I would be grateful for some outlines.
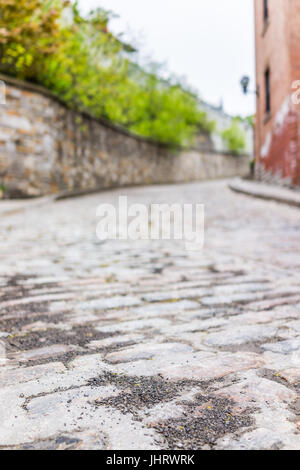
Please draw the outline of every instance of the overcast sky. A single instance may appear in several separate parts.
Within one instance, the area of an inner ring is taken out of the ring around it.
[[[222,98],[225,109],[228,113],[246,115],[254,112],[254,96],[245,97],[241,92],[239,82],[243,74],[250,75],[253,89],[254,87],[254,37],[253,0],[80,0],[81,8],[85,11],[98,6],[111,10],[118,14],[119,18],[111,20],[111,30],[115,33],[125,32],[125,39],[134,39],[140,46],[142,55],[146,57],[150,56],[155,61],[167,63],[169,71],[181,76],[185,76],[188,83],[197,90],[202,98],[214,104],[219,104]]]

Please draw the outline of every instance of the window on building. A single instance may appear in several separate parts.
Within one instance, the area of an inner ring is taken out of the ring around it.
[[[270,114],[271,110],[271,97],[270,78],[270,68],[266,68],[268,69],[265,72],[265,110],[266,114]]]
[[[264,22],[267,23],[268,23],[269,19],[269,11],[268,0],[264,0]]]

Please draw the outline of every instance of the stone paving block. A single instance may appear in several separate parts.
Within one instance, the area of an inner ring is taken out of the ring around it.
[[[119,297],[105,298],[97,300],[92,300],[78,304],[77,303],[77,308],[84,310],[100,310],[113,309],[127,307],[135,306],[141,304],[141,300],[136,297],[124,296]]]
[[[192,351],[192,347],[179,343],[167,343],[159,344],[143,343],[143,344],[124,349],[120,351],[107,354],[105,358],[108,362],[113,364],[116,363],[136,361],[143,359],[152,359],[156,357],[165,357],[166,362],[169,359],[170,355],[183,354]]]
[[[233,294],[240,294],[244,293],[248,294],[254,292],[263,292],[267,291],[271,289],[270,285],[266,283],[260,284],[262,283],[254,283],[248,282],[250,283],[243,284],[239,284],[235,283],[231,285],[225,285],[217,286],[213,287],[213,293],[216,297],[217,295],[224,296],[229,296]]]
[[[39,348],[22,352],[17,353],[13,355],[13,358],[21,363],[31,361],[36,361],[42,359],[46,359],[52,357],[63,355],[70,352],[77,351],[79,348],[73,345],[66,345],[56,344],[58,345],[53,345],[42,348]]]
[[[127,334],[129,335],[125,335],[115,336],[100,340],[96,340],[91,342],[86,345],[86,347],[92,350],[95,349],[109,348],[113,347],[117,345],[121,345],[124,346],[129,343],[139,343],[143,341],[145,337],[143,335],[133,334]]]
[[[258,407],[264,410],[264,406],[266,412],[268,407],[271,411],[277,409],[278,417],[275,419],[279,419],[280,410],[287,410],[286,403],[292,401],[297,395],[294,391],[277,382],[275,374],[272,376],[273,380],[259,376],[255,370],[249,370],[245,372],[241,371],[241,373],[237,376],[240,380],[233,384],[215,392],[218,396],[226,397],[232,399],[236,404],[236,406],[245,407],[250,406],[254,408]],[[284,428],[284,424],[282,421],[282,429]]]
[[[279,320],[283,320],[293,318],[297,318],[299,314],[293,309],[287,308],[281,307],[283,308],[278,309],[263,311],[257,311],[241,314],[243,315],[237,315],[230,319],[233,325],[238,324],[242,324],[253,325],[258,324],[260,325],[278,321]]]
[[[244,353],[242,352],[238,354],[223,354],[219,353],[215,358],[208,358],[198,365],[194,364],[188,364],[180,366],[170,366],[159,370],[159,374],[165,378],[171,380],[190,380],[207,381],[220,378],[237,372],[254,368],[259,368],[263,366],[263,362],[259,355],[252,353]]]
[[[199,298],[204,297],[202,296],[207,295],[212,291],[208,288],[199,288],[195,289],[172,290],[164,292],[155,292],[148,294],[142,296],[142,299],[147,302],[158,302],[172,300]]]
[[[6,345],[4,341],[0,341],[0,367],[3,367],[7,365],[9,361],[8,360],[6,349]]]
[[[22,281],[22,285],[27,286],[39,286],[39,285],[63,283],[70,281],[70,277],[65,275],[63,276],[50,276],[44,277],[46,276],[40,276],[36,278],[32,279],[25,279]]]
[[[270,310],[279,306],[283,306],[291,304],[295,304],[296,305],[300,300],[300,296],[294,296],[280,297],[278,294],[278,298],[270,299],[258,302],[254,302],[248,305],[248,308],[252,310],[259,311],[266,310]]]
[[[196,352],[197,350],[204,351],[211,351],[211,348],[205,344],[205,340],[207,336],[207,332],[203,331],[201,332],[181,332],[183,333],[178,332],[177,334],[172,334],[171,333],[170,338],[176,339],[177,338],[183,341],[192,346],[195,350]]]
[[[53,374],[65,372],[66,370],[65,366],[59,362],[55,362],[42,365],[23,368],[16,368],[10,369],[6,371],[0,371],[0,387],[4,387],[6,386],[28,382],[33,380],[37,380],[43,377]]]
[[[70,300],[74,298],[74,294],[66,293],[62,293],[64,294],[54,294],[35,296],[20,299],[3,302],[0,303],[0,311],[10,307],[15,307],[20,305],[24,305],[36,303],[47,302],[54,300],[59,300],[63,299],[66,300]]]
[[[289,354],[295,351],[299,351],[300,349],[300,338],[296,338],[291,340],[281,341],[274,343],[267,343],[262,345],[262,349],[266,351],[271,351],[275,353],[285,354]]]
[[[36,332],[41,332],[46,331],[50,329],[55,329],[63,331],[69,331],[72,329],[72,325],[71,325],[67,323],[52,323],[40,321],[37,321],[24,326],[23,326],[21,331],[25,333]]]
[[[275,375],[278,376],[286,381],[290,384],[295,385],[299,385],[300,383],[300,367],[298,368],[293,368],[280,371]]]
[[[213,333],[209,334],[205,340],[205,344],[211,346],[221,346],[240,345],[244,343],[260,341],[269,338],[276,337],[278,330],[278,328],[271,326],[267,326],[263,325],[259,326],[249,325],[245,326],[231,327],[227,323],[227,328],[217,333]]]
[[[176,314],[180,312],[185,312],[199,308],[199,303],[197,302],[186,300],[182,300],[184,301],[173,302],[155,303],[157,304],[144,305],[140,307],[133,309],[132,313],[138,317],[145,317],[149,318],[150,316],[154,316],[169,315]]]
[[[292,329],[296,331],[298,335],[300,332],[300,320],[296,320],[294,321],[290,321],[285,323],[285,324],[287,327]]]
[[[185,315],[187,318],[200,319],[210,319],[215,316],[220,314],[220,316],[224,316],[224,308],[222,307],[215,308],[217,307],[206,308],[202,307],[202,308],[198,306],[198,309],[189,311],[182,312],[175,317],[179,319],[185,318]]]
[[[0,438],[3,446],[18,445],[39,440],[43,440],[55,435],[63,436],[67,433],[75,434],[82,430],[94,428],[94,431],[108,436],[107,449],[142,449],[144,445],[152,449],[160,449],[154,445],[154,439],[155,433],[151,430],[145,430],[139,422],[133,422],[130,416],[125,416],[115,410],[95,407],[92,402],[103,397],[112,396],[119,392],[109,387],[102,387],[102,389],[91,389],[86,387],[80,390],[61,392],[48,396],[32,399],[27,405],[27,414],[30,418],[31,427],[26,426],[24,420],[13,417],[6,421],[0,430]]]
[[[70,310],[70,307],[68,302],[66,301],[52,301],[48,307],[49,312],[53,313],[53,314],[65,312]]]
[[[201,299],[201,303],[205,306],[213,306],[226,305],[230,305],[234,303],[241,303],[239,304],[248,303],[258,299],[261,299],[265,296],[262,294],[255,294],[251,293],[249,294],[234,294],[230,296],[222,296],[202,297]]]
[[[22,450],[29,451],[35,450],[50,451],[48,450],[57,451],[64,451],[68,450],[72,451],[85,450],[87,449],[92,450],[106,450],[107,446],[107,436],[102,431],[94,431],[87,429],[82,430],[75,430],[71,433],[63,432],[43,440],[37,440],[33,442],[24,443],[20,446],[10,447],[9,450]]]
[[[256,429],[264,427],[269,430],[268,435],[280,435],[280,440],[283,444],[294,440],[294,435],[296,428],[291,410],[288,405],[293,403],[297,395],[294,391],[275,381],[268,378],[260,377],[253,370],[238,374],[239,381],[229,387],[225,387],[216,392],[216,395],[235,401],[235,409],[248,411],[250,406],[254,412],[253,417],[255,421]],[[242,442],[247,444],[242,437],[242,441],[238,440],[237,444],[233,439],[233,443],[238,449]],[[273,444],[266,443],[266,448],[270,449]],[[252,444],[261,450],[257,441]],[[227,438],[227,444],[231,445],[228,440]],[[249,447],[252,448],[249,442]]]
[[[14,409],[14,400],[17,400],[19,406],[24,407],[28,402],[37,397],[45,397],[52,398],[60,391],[71,391],[82,390],[93,377],[101,375],[106,370],[105,366],[101,367],[90,367],[79,368],[58,372],[51,373],[42,375],[40,378],[31,380],[26,382],[16,383],[13,385],[7,385],[1,389],[0,398],[1,403],[7,403],[7,408],[2,411],[8,416],[13,418]],[[3,412],[1,415],[3,419]]]
[[[281,370],[288,369],[292,367],[299,367],[300,363],[300,350],[296,351],[293,351],[289,353],[283,353],[268,351],[267,349],[262,356],[265,362],[266,368],[274,371],[274,374]]]
[[[282,449],[283,445],[283,437],[279,432],[275,430],[259,428],[251,432],[245,433],[241,438],[236,438],[235,436],[229,435],[219,441],[217,445],[217,449],[222,450],[277,450]]]
[[[0,332],[0,338],[5,338],[11,335],[9,334],[11,333],[4,332]]]
[[[201,332],[205,332],[205,335],[211,329],[219,328],[227,324],[227,320],[220,318],[213,318],[211,319],[204,319],[206,320],[198,319],[194,319],[187,323],[178,324],[165,329],[164,333],[170,337],[174,336],[179,337],[186,333]]]
[[[122,374],[130,376],[138,376],[153,377],[159,375],[161,371],[167,368],[171,368],[177,366],[183,368],[187,366],[198,365],[200,361],[205,361],[213,357],[212,352],[206,351],[186,352],[184,355],[179,353],[169,351],[168,357],[162,356],[155,356],[152,358],[144,360],[139,360],[125,363],[111,364],[107,364],[108,370],[113,373]]]
[[[34,423],[34,431],[29,432],[20,425],[15,424],[13,433],[11,429],[3,439],[6,445],[16,444],[24,442],[22,438],[30,441],[47,438],[52,435],[64,435],[64,433],[76,433],[82,430],[89,429],[93,426],[94,432],[97,432],[108,437],[107,449],[121,450],[132,449],[143,449],[143,445],[152,449],[160,449],[154,443],[155,434],[153,430],[144,428],[141,423],[135,421],[128,415],[122,415],[119,411],[102,407],[94,407],[93,402],[106,397],[112,397],[117,395],[119,391],[112,387],[104,387],[93,389],[89,387],[85,387],[79,390],[60,392],[50,396],[41,397],[32,399],[27,405],[28,413],[31,422]]]
[[[118,395],[120,391],[114,387],[108,386],[106,387],[99,387],[93,389],[89,387],[83,387],[79,389],[69,390],[64,392],[60,392],[43,397],[32,398],[26,406],[27,411],[32,419],[36,419],[38,417],[51,414],[56,411],[59,407],[63,406],[69,409],[71,404],[77,408],[83,409],[82,405],[88,402],[99,400],[104,398]]]
[[[111,325],[101,327],[97,327],[96,330],[105,333],[111,333],[120,331],[123,332],[133,332],[137,330],[152,329],[158,329],[166,327],[170,325],[169,321],[165,319],[155,318],[148,319],[143,319],[134,321],[124,322],[120,321]]]
[[[99,321],[99,316],[90,312],[85,311],[81,311],[83,312],[80,312],[68,315],[68,321],[71,327],[74,326],[78,326],[87,324],[92,322],[96,322]],[[76,310],[76,309],[77,308],[73,309]]]
[[[169,419],[179,419],[183,416],[185,411],[183,406],[179,404],[180,400],[178,399],[171,402],[159,404],[150,409],[145,412],[139,414],[143,420],[148,426],[152,426],[162,421]],[[187,399],[185,395],[182,399]]]

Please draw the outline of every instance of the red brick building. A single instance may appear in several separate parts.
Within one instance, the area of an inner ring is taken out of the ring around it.
[[[255,135],[256,173],[259,179],[284,182],[288,184],[300,185],[300,0],[255,0],[256,50],[256,76],[258,93],[257,100],[257,111]]]

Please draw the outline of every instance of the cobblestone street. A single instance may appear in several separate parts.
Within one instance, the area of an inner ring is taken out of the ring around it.
[[[15,210],[1,217],[0,314],[0,449],[300,449],[300,209],[231,192],[224,181],[181,185],[131,188],[49,203],[22,211]],[[101,203],[117,203],[119,195],[127,195],[131,203],[205,203],[205,246],[203,252],[188,252],[180,241],[99,241],[96,236],[96,208]]]

